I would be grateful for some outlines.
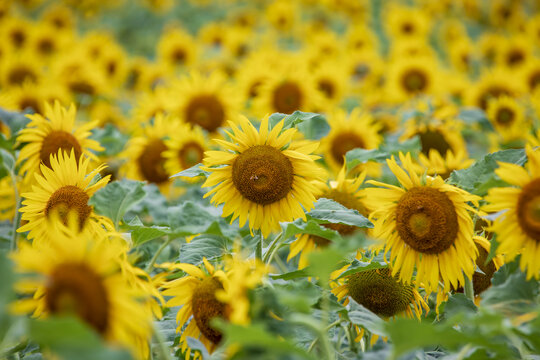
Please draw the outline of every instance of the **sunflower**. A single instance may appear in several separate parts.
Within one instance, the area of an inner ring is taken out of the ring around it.
[[[196,43],[190,34],[178,28],[170,28],[163,33],[158,43],[157,48],[158,62],[172,72],[180,68],[185,68],[190,66],[196,62],[198,48]]]
[[[157,113],[152,124],[148,124],[143,128],[143,132],[140,136],[132,137],[126,146],[125,150],[121,156],[128,159],[124,167],[123,171],[128,178],[146,181],[158,185],[163,192],[168,192],[171,182],[169,178],[170,175],[165,168],[165,153],[168,149],[164,140],[172,134],[178,133],[179,120],[173,116]]]
[[[12,220],[15,214],[16,201],[15,194],[12,181],[8,175],[0,179],[0,221],[7,220]]]
[[[41,20],[51,25],[58,30],[64,33],[71,33],[75,26],[75,21],[76,17],[68,6],[57,4],[52,4],[43,11]]]
[[[18,252],[12,254],[18,272],[26,275],[19,280],[17,288],[27,297],[17,300],[13,307],[14,311],[20,313],[32,312],[35,317],[43,318],[53,315],[74,315],[86,323],[107,342],[127,348],[138,359],[146,359],[149,352],[148,344],[152,329],[152,313],[147,301],[149,296],[139,288],[133,286],[126,275],[134,268],[126,262],[125,241],[118,239],[111,239],[111,235],[105,233],[97,234],[65,227],[59,222],[51,221],[48,225],[51,236],[48,242],[21,243]],[[30,277],[30,274],[40,275]]]
[[[109,180],[109,175],[94,182],[94,178],[106,165],[102,165],[89,172],[90,159],[82,156],[78,158],[72,148],[70,155],[59,150],[57,156],[52,155],[50,159],[50,166],[41,165],[41,174],[35,173],[36,185],[32,185],[32,191],[22,194],[25,199],[22,203],[23,207],[20,210],[22,214],[22,220],[28,222],[16,231],[21,232],[29,231],[28,239],[49,239],[49,230],[47,221],[55,211],[59,212],[62,221],[67,222],[68,211],[76,211],[79,229],[89,229],[94,233],[102,232],[104,228],[115,229],[109,219],[98,215],[93,212],[92,207],[88,205],[89,198],[99,189],[105,186]]]
[[[90,136],[90,129],[96,128],[96,122],[91,121],[75,129],[76,108],[72,103],[68,109],[62,107],[57,100],[53,106],[48,103],[44,104],[44,116],[39,114],[27,115],[31,122],[22,130],[17,138],[17,142],[25,144],[19,154],[17,162],[20,163],[24,162],[20,169],[20,174],[25,174],[26,180],[33,181],[33,173],[38,173],[40,169],[40,164],[50,167],[50,156],[57,154],[59,150],[68,151],[73,151],[77,160],[83,156],[96,160],[98,159],[91,151],[102,151],[103,149],[98,142],[87,138]]]
[[[324,198],[331,199],[350,209],[356,210],[362,215],[367,216],[367,210],[363,203],[364,191],[360,189],[366,175],[365,172],[352,179],[346,179],[346,167],[344,164],[339,173],[335,182],[331,182],[329,186],[327,185],[315,196],[318,198]],[[290,250],[287,261],[300,254],[298,266],[299,269],[305,268],[308,264],[308,254],[317,248],[325,246],[329,244],[329,240],[314,235],[304,234],[300,234],[295,241],[290,244]],[[343,236],[350,235],[359,229],[350,225],[329,223],[323,226],[336,231]]]
[[[313,72],[313,76],[316,87],[320,94],[320,99],[324,100],[317,106],[318,110],[325,112],[330,110],[340,105],[349,91],[349,76],[347,67],[340,61],[323,61]]]
[[[529,60],[523,67],[522,72],[521,70],[523,82],[526,88],[530,94],[533,94],[540,89],[540,59]]]
[[[325,161],[335,173],[339,172],[344,162],[345,153],[355,148],[376,149],[383,140],[379,134],[380,125],[377,125],[369,113],[363,112],[359,108],[355,108],[348,116],[343,109],[338,109],[329,114],[328,119],[330,130],[326,137],[321,142],[321,151],[324,155]],[[373,163],[368,163],[359,167],[367,170],[369,175],[376,176],[380,175],[380,168],[379,164]]]
[[[347,30],[347,35],[346,44],[347,48],[351,50],[351,52],[361,52],[359,53],[367,52],[378,51],[378,39],[373,30],[364,24],[355,24]]]
[[[433,58],[424,56],[418,57],[402,57],[391,63],[388,72],[388,77],[385,86],[389,100],[398,103],[422,94],[436,94],[439,87],[440,73],[437,62]]]
[[[530,60],[534,58],[533,51],[530,45],[530,40],[524,36],[514,36],[498,45],[502,48],[498,54],[497,62],[500,66],[515,70],[519,69]]]
[[[471,71],[477,58],[477,49],[471,40],[466,37],[457,41],[456,41],[449,46],[448,50],[450,61],[452,64],[458,71],[467,73]]]
[[[198,126],[211,133],[215,133],[219,127],[223,126],[228,119],[232,119],[239,110],[238,97],[233,95],[231,85],[228,83],[225,75],[219,72],[214,72],[206,77],[194,71],[189,77],[186,77],[171,86],[169,93],[171,99],[177,106],[173,109],[173,113],[179,116],[182,121],[193,126]]]
[[[223,335],[211,325],[212,319],[219,318],[226,319],[229,312],[228,306],[217,298],[217,292],[225,289],[227,274],[222,270],[217,270],[204,258],[204,264],[206,272],[194,265],[188,264],[176,264],[166,263],[159,266],[171,270],[181,270],[188,275],[162,284],[162,294],[171,298],[166,302],[167,307],[181,306],[176,318],[177,324],[177,332],[182,332],[179,342],[181,350],[185,354],[186,360],[190,358],[192,351],[188,346],[187,337],[193,337],[199,339],[210,352],[214,351],[221,341]],[[192,354],[195,359],[201,358],[199,354]]]
[[[391,35],[392,38],[397,39],[405,39],[418,38],[423,39],[427,37],[431,27],[429,15],[424,10],[391,4],[385,13],[386,15],[387,33]]]
[[[43,73],[41,68],[33,59],[33,57],[29,50],[24,51],[4,58],[1,64],[1,79],[2,83],[6,88],[10,87],[23,85],[26,82],[37,83],[43,78]]]
[[[479,295],[491,286],[491,280],[494,273],[504,264],[504,258],[500,255],[496,255],[493,259],[486,263],[491,249],[491,243],[485,237],[479,236],[474,236],[474,240],[479,253],[479,254],[476,260],[476,265],[480,271],[475,271],[472,279],[474,295],[478,296]],[[463,291],[463,289],[458,289],[458,291]]]
[[[313,208],[315,187],[313,181],[321,179],[322,174],[313,161],[320,157],[310,154],[318,148],[318,143],[307,141],[291,141],[297,130],[293,128],[285,130],[280,134],[285,120],[280,121],[270,132],[268,128],[268,116],[261,123],[259,133],[246,117],[240,116],[238,120],[239,127],[229,120],[233,133],[228,132],[232,142],[217,140],[227,151],[206,151],[204,160],[205,170],[212,172],[202,186],[207,187],[218,185],[206,193],[204,197],[212,196],[211,202],[217,205],[225,203],[222,216],[226,217],[232,214],[231,222],[239,216],[240,227],[249,219],[249,229],[261,229],[265,237],[273,230],[279,230],[279,221],[291,221],[300,217],[305,219],[304,211]]]
[[[291,32],[294,28],[294,26],[297,22],[299,11],[298,6],[296,3],[283,0],[279,0],[271,3],[266,9],[266,17],[268,21],[277,31],[284,32]]]
[[[484,73],[474,84],[469,90],[467,95],[466,104],[469,105],[478,107],[485,111],[487,107],[489,100],[504,96],[516,97],[525,91],[524,84],[522,84],[518,81],[509,81],[509,79],[513,79],[514,75],[506,69],[496,68],[494,70]]]
[[[467,156],[466,150],[462,148],[455,153],[449,149],[446,154],[442,155],[435,149],[431,149],[427,156],[423,153],[419,153],[419,162],[426,170],[427,174],[432,176],[437,175],[441,176],[445,181],[454,170],[458,170],[465,169],[472,165],[475,161]]]
[[[236,92],[241,99],[244,107],[251,110],[252,104],[260,94],[260,87],[269,77],[269,73],[268,68],[271,66],[265,56],[259,55],[259,51],[257,53],[245,59],[235,76],[236,84]]]
[[[160,113],[165,114],[170,114],[171,110],[171,104],[168,93],[168,89],[162,86],[158,86],[152,91],[142,91],[137,97],[136,104],[132,110],[132,116],[135,121],[127,125],[135,132],[140,131],[140,125],[150,121]]]
[[[487,117],[500,137],[502,138],[504,142],[509,142],[515,140],[523,139],[526,134],[524,131],[528,126],[525,117],[523,106],[518,103],[515,99],[507,96],[502,96],[497,98],[493,99],[488,102],[487,113]]]
[[[8,17],[2,21],[2,25],[0,28],[0,34],[4,40],[11,51],[11,52],[15,52],[25,50],[28,45],[29,38],[31,33],[33,29],[33,24],[28,20],[16,17]]]
[[[170,133],[170,137],[165,142],[167,149],[162,153],[165,160],[164,167],[168,174],[172,175],[189,168],[202,162],[204,157],[204,152],[209,150],[205,136],[201,128],[193,128],[187,124],[180,123],[178,127],[174,132]]]
[[[479,198],[451,185],[445,184],[440,176],[420,178],[415,172],[410,154],[404,155],[400,153],[400,158],[403,168],[398,166],[394,157],[387,160],[387,164],[404,188],[375,181],[368,182],[385,188],[365,188],[367,206],[374,211],[369,215],[374,223],[374,235],[385,240],[385,255],[391,250],[392,275],[399,273],[400,280],[410,284],[415,265],[417,269],[416,284],[423,283],[428,293],[437,289],[441,278],[444,290],[451,286],[455,288],[464,283],[464,276],[471,278],[475,269],[475,262],[478,252],[473,240],[473,222],[469,213],[475,211],[468,203],[469,202],[477,206]]]
[[[489,230],[497,234],[497,240],[498,244],[497,253],[504,254],[506,259],[512,260],[517,254],[521,254],[520,265],[521,269],[527,273],[527,278],[540,278],[540,263],[538,259],[540,255],[540,221],[539,216],[540,190],[540,150],[534,150],[528,144],[525,148],[528,159],[526,168],[513,164],[499,162],[499,168],[494,171],[501,179],[513,186],[493,188],[489,190],[486,200],[489,204],[482,209],[491,212],[503,211],[494,221]]]

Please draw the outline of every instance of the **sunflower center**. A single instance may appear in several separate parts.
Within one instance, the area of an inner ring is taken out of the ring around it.
[[[436,189],[422,186],[409,189],[400,199],[397,205],[396,212],[396,228],[401,239],[410,247],[419,252],[429,254],[438,254],[449,248],[454,242],[458,233],[458,223],[457,216],[454,205],[447,195]]]
[[[139,167],[141,173],[146,180],[153,183],[159,184],[167,181],[169,177],[165,170],[164,165],[165,159],[162,154],[167,148],[163,141],[159,139],[154,139],[148,143],[137,160]]]
[[[182,48],[176,48],[171,55],[173,63],[178,64],[182,64],[185,62],[186,58],[186,53],[184,49]]]
[[[319,90],[328,98],[330,99],[334,98],[335,92],[335,88],[334,84],[331,80],[327,79],[323,79],[319,81],[318,86]]]
[[[55,50],[54,45],[54,41],[53,43],[52,39],[45,38],[40,40],[37,45],[38,49],[40,53],[46,55],[50,55]]]
[[[422,149],[420,150],[427,156],[429,156],[429,152],[432,148],[436,150],[444,157],[449,149],[450,151],[450,146],[441,132],[436,130],[426,130],[426,131],[418,133],[420,140]]]
[[[69,153],[73,149],[77,162],[83,152],[80,145],[76,138],[71,134],[65,131],[59,131],[53,131],[46,136],[43,141],[40,151],[40,156],[41,162],[45,165],[50,168],[51,167],[50,160],[50,155],[56,155],[60,149]]]
[[[249,88],[248,93],[249,98],[254,98],[258,96],[260,87],[262,85],[263,81],[258,79],[254,81],[253,82]]]
[[[220,318],[225,318],[225,304],[217,300],[215,293],[218,290],[224,289],[219,280],[213,277],[207,277],[193,290],[192,301],[193,317],[199,329],[203,335],[215,344],[219,343],[222,337],[222,334],[211,326],[211,320],[217,317]]]
[[[342,132],[335,136],[331,146],[331,154],[333,158],[338,164],[342,165],[344,162],[344,157],[348,151],[357,148],[365,148],[364,140],[356,134],[351,132]]]
[[[25,110],[26,109],[31,109],[35,112],[39,112],[40,107],[38,99],[29,96],[31,96],[29,93],[27,96],[20,99],[18,103],[19,107],[19,109]]]
[[[486,110],[487,108],[488,102],[489,100],[498,98],[501,96],[512,96],[511,92],[507,89],[501,86],[497,85],[494,85],[489,87],[480,95],[478,103],[481,109]]]
[[[8,83],[11,85],[22,85],[25,81],[30,80],[28,81],[34,82],[38,79],[35,73],[30,69],[26,67],[22,66],[13,69],[9,72],[8,77]]]
[[[92,95],[96,93],[96,90],[94,86],[89,82],[83,79],[77,79],[69,82],[68,86],[71,91],[78,94]]]
[[[401,29],[404,34],[410,34],[414,32],[414,25],[410,23],[407,22],[402,24]]]
[[[192,99],[187,106],[185,114],[187,122],[201,127],[205,129],[209,132],[214,132],[220,127],[225,119],[225,112],[222,103],[213,95],[198,95]]]
[[[109,302],[106,289],[100,276],[85,264],[73,263],[63,263],[55,267],[52,272],[45,291],[45,301],[46,307],[51,314],[74,314],[83,320],[101,334],[105,334],[108,326],[109,312]]]
[[[508,126],[512,123],[514,119],[514,115],[515,115],[513,110],[508,108],[500,108],[496,115],[496,120],[497,124],[504,126]]]
[[[191,167],[199,163],[201,163],[204,155],[204,150],[199,143],[193,141],[185,144],[182,147],[179,151],[178,154],[182,168],[186,169]]]
[[[507,54],[507,64],[510,66],[515,66],[521,64],[525,59],[525,55],[521,50],[517,49],[514,50]]]
[[[473,281],[474,293],[477,295],[481,293],[488,288],[491,284],[491,279],[496,270],[496,267],[493,261],[491,261],[487,264],[485,264],[489,254],[482,246],[477,245],[477,247],[479,254],[476,260],[476,264],[484,274],[477,272],[473,273]]]
[[[302,105],[303,101],[303,94],[299,86],[295,82],[287,81],[277,86],[273,93],[273,106],[276,111],[282,113],[289,114],[295,111],[295,110],[299,110]]]
[[[55,191],[50,197],[44,210],[46,216],[49,217],[52,212],[55,212],[59,215],[61,220],[66,224],[68,219],[68,215],[70,211],[76,211],[78,217],[80,229],[84,226],[84,223],[90,215],[92,210],[88,203],[89,197],[87,193],[79,187],[71,185],[66,185]]]
[[[412,93],[421,92],[426,89],[428,84],[428,80],[424,72],[417,69],[409,69],[402,77],[402,85],[406,91]]]
[[[378,315],[385,317],[390,317],[406,310],[412,302],[414,298],[414,286],[408,285],[402,283],[392,276],[388,268],[381,268],[383,269],[369,270],[354,274],[349,277],[347,284],[350,296],[357,302]]]
[[[293,168],[289,159],[280,151],[268,145],[257,145],[248,149],[239,155],[235,160],[232,167],[232,176],[234,185],[245,198],[258,204],[265,205],[278,201],[287,196],[292,188],[293,178]]]
[[[532,93],[535,90],[538,85],[540,85],[540,70],[536,70],[529,76],[528,81],[529,89]]]
[[[538,178],[533,180],[523,187],[518,199],[517,208],[517,215],[520,226],[527,235],[536,241],[540,243],[540,178]]]

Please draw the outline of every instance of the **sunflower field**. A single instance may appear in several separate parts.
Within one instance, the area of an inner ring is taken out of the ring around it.
[[[313,360],[429,360],[540,359],[540,1],[529,0],[0,0],[0,360],[243,360],[262,359]]]

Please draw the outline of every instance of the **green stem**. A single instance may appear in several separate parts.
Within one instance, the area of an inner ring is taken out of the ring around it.
[[[15,197],[15,203],[16,203],[14,219],[13,220],[12,235],[10,247],[11,251],[15,251],[17,247],[17,241],[18,235],[17,230],[20,224],[20,219],[21,219],[19,211],[21,203],[21,201],[18,190],[15,175],[10,170],[10,176],[12,181]]]
[[[263,261],[267,264],[270,264],[276,252],[279,247],[276,247],[276,246],[282,237],[283,232],[282,234],[281,232],[272,242],[269,247],[267,251],[264,255]]]
[[[262,260],[263,256],[262,255],[263,249],[264,243],[263,245],[264,239],[261,232],[259,229],[258,234],[260,237],[260,241],[257,242],[256,248],[255,255],[257,259]]]
[[[332,352],[332,348],[328,336],[328,329],[329,315],[330,301],[329,297],[328,290],[325,289],[323,293],[322,304],[321,302],[322,316],[321,318],[322,322],[321,331],[320,335],[323,354],[323,358],[329,360],[336,358]]]
[[[165,360],[172,360],[169,349],[166,345],[163,337],[161,333],[156,329],[155,324],[153,328],[154,336],[158,344],[158,348],[160,357],[160,359]]]
[[[472,280],[467,277],[465,277],[464,292],[466,297],[470,299],[470,300],[474,302],[474,289]]]
[[[146,268],[146,272],[150,272],[154,266],[156,261],[158,257],[165,248],[169,245],[172,240],[173,239],[169,236],[168,236],[166,241],[159,247],[147,266]]]
[[[348,324],[350,325],[346,327],[346,333],[349,344],[349,349],[350,347],[351,352],[355,353],[357,352],[357,348],[355,340],[355,338],[352,332],[353,326],[352,324]]]

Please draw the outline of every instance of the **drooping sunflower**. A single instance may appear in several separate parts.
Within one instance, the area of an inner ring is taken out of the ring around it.
[[[122,171],[128,178],[146,181],[156,184],[164,192],[168,193],[171,182],[169,178],[170,175],[165,168],[165,153],[168,149],[165,141],[171,134],[178,133],[179,120],[172,116],[159,113],[153,118],[153,123],[148,123],[142,128],[143,134],[131,138],[121,156],[128,159],[123,168]]]
[[[486,198],[489,204],[483,207],[483,210],[491,212],[504,211],[494,221],[489,230],[497,234],[497,241],[499,245],[497,253],[504,254],[506,259],[511,260],[521,253],[520,267],[527,274],[527,278],[540,278],[540,263],[538,259],[540,255],[540,189],[540,151],[528,145],[525,148],[528,160],[525,168],[515,164],[499,162],[499,168],[494,171],[501,179],[513,186],[509,187],[499,187],[490,189]]]
[[[94,121],[90,121],[76,128],[75,127],[76,108],[72,103],[68,109],[62,107],[57,100],[53,105],[46,103],[44,107],[44,115],[36,114],[26,116],[32,121],[22,130],[17,138],[17,142],[25,144],[20,153],[17,162],[22,164],[20,169],[20,173],[25,175],[26,180],[33,181],[34,173],[39,172],[40,164],[50,167],[50,156],[57,154],[59,150],[66,151],[73,151],[77,160],[83,156],[97,161],[97,156],[90,151],[102,151],[103,149],[97,141],[89,139],[90,130],[98,124]]]
[[[97,234],[67,227],[56,221],[51,221],[48,225],[51,236],[48,242],[21,243],[18,252],[12,254],[18,272],[28,276],[20,279],[17,287],[28,297],[17,300],[13,306],[14,311],[21,313],[33,313],[34,317],[44,318],[50,316],[74,315],[86,323],[107,342],[127,348],[138,359],[146,359],[149,351],[148,343],[151,337],[152,312],[147,302],[149,295],[131,283],[127,276],[132,266],[126,262],[125,241],[111,239],[108,233]]]
[[[497,98],[493,99],[488,102],[487,113],[487,117],[500,137],[505,142],[522,139],[526,136],[526,132],[524,130],[529,126],[526,122],[524,107],[514,99],[507,96],[502,96]]]
[[[197,266],[189,264],[178,264],[164,263],[159,266],[171,270],[181,270],[188,275],[162,284],[162,294],[171,297],[166,303],[167,307],[182,306],[177,315],[177,332],[182,332],[179,344],[182,351],[187,359],[191,357],[192,350],[188,347],[187,336],[199,339],[205,346],[210,353],[218,346],[222,338],[221,332],[214,328],[211,323],[215,318],[226,319],[229,311],[227,305],[217,298],[217,291],[225,290],[227,275],[222,269],[217,270],[207,260],[203,259],[206,272]],[[193,354],[195,359],[201,358],[199,353]]]
[[[478,252],[473,240],[474,231],[472,218],[469,213],[476,211],[468,202],[478,206],[479,197],[453,186],[444,183],[440,176],[420,178],[415,172],[410,154],[404,155],[400,153],[401,168],[393,157],[387,160],[387,164],[404,188],[370,180],[368,183],[384,188],[365,188],[366,204],[371,211],[370,218],[374,223],[374,236],[385,240],[385,256],[390,250],[390,261],[393,269],[392,275],[399,273],[399,279],[406,283],[410,283],[416,266],[416,281],[423,284],[428,293],[437,289],[441,279],[445,290],[451,286],[455,288],[464,283],[464,276],[471,278],[475,269],[475,262]]]
[[[350,209],[356,210],[362,215],[367,216],[367,210],[363,203],[364,192],[361,188],[366,175],[365,171],[352,179],[346,179],[346,167],[344,164],[339,173],[335,182],[331,182],[330,185],[326,185],[316,196],[318,198],[326,198],[331,199]],[[290,250],[287,261],[300,254],[298,265],[299,269],[305,268],[308,264],[308,254],[317,248],[326,246],[331,242],[324,238],[313,235],[305,234],[300,234],[295,241],[290,244]],[[345,236],[353,233],[359,229],[350,225],[329,223],[324,225],[326,227],[336,231],[341,235]]]
[[[338,109],[330,113],[328,117],[328,122],[330,126],[330,131],[327,135],[321,142],[321,151],[324,155],[325,160],[334,173],[338,173],[344,163],[345,154],[349,151],[356,148],[371,149],[376,149],[383,140],[379,134],[380,124],[377,124],[369,113],[360,111],[360,108],[356,108],[348,115],[343,109]],[[359,169],[366,169],[371,176],[378,176],[380,173],[380,166],[376,163],[368,163],[359,167]]]
[[[305,219],[304,208],[306,212],[314,206],[316,186],[311,182],[318,180],[323,176],[313,161],[320,157],[311,154],[318,148],[318,143],[309,141],[291,141],[297,130],[293,128],[285,130],[280,134],[284,124],[283,119],[269,131],[268,126],[268,116],[261,123],[259,133],[246,117],[240,116],[238,120],[239,127],[230,120],[229,124],[233,131],[229,134],[231,141],[216,140],[226,151],[206,151],[203,162],[207,171],[211,172],[202,187],[215,187],[204,196],[212,196],[211,202],[217,205],[224,203],[222,217],[232,215],[231,221],[239,217],[240,227],[244,225],[249,218],[249,229],[261,229],[265,237],[273,230],[279,230],[279,221],[291,221],[300,217]]]
[[[50,239],[48,221],[55,212],[59,212],[61,221],[67,222],[68,212],[76,211],[78,224],[81,230],[86,229],[94,233],[99,233],[106,229],[115,229],[111,221],[107,218],[94,213],[92,207],[88,205],[89,198],[99,189],[105,186],[109,180],[109,176],[100,179],[94,183],[94,178],[106,165],[101,165],[93,170],[89,170],[90,158],[76,156],[74,150],[69,154],[59,150],[56,156],[52,155],[50,161],[50,167],[41,164],[41,174],[35,173],[36,185],[32,185],[32,191],[22,194],[25,199],[20,210],[22,214],[22,220],[28,222],[16,231],[21,232],[29,231],[28,238],[37,241]]]
[[[232,119],[239,110],[238,97],[234,95],[230,84],[228,83],[225,75],[219,72],[214,72],[207,77],[193,71],[190,76],[184,78],[171,86],[169,94],[171,101],[178,105],[173,109],[173,113],[179,116],[182,121],[193,126],[198,126],[211,133],[215,133],[219,127],[225,125],[227,120]]]
[[[201,128],[188,126],[188,124],[180,123],[175,131],[171,133],[169,138],[165,140],[167,148],[162,154],[165,160],[164,167],[168,174],[173,175],[181,171],[203,162],[204,152],[209,150],[208,143]]]

